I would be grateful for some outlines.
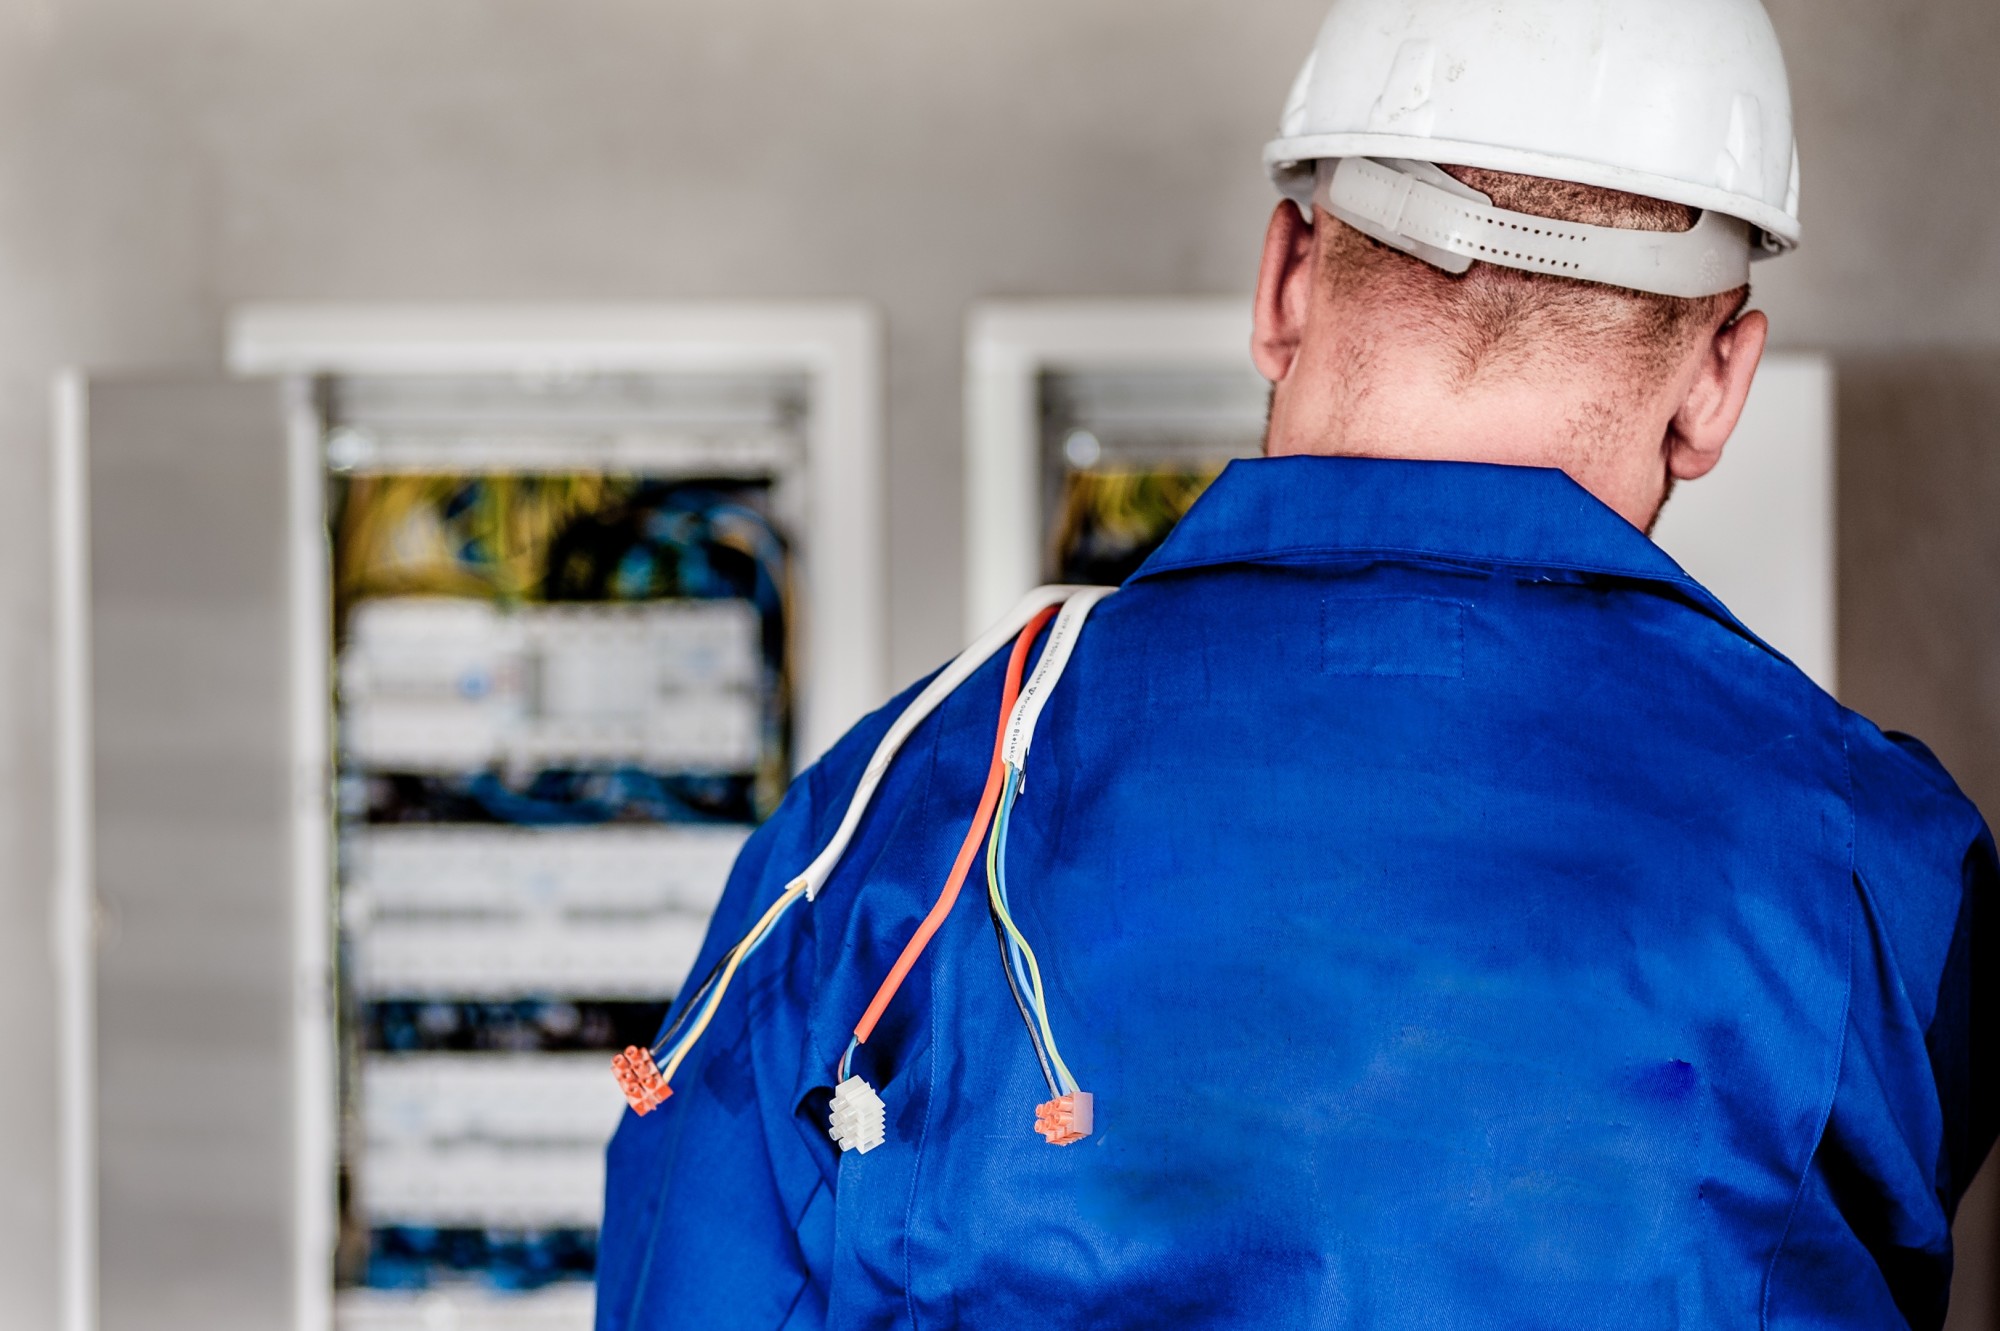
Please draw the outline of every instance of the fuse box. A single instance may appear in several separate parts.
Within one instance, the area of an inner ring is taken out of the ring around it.
[[[332,717],[337,771],[340,1325],[489,1326],[540,1307],[571,1326],[594,1267],[606,1143],[622,1112],[609,1055],[650,1036],[693,962],[737,851],[783,790],[794,762],[794,530],[798,519],[803,383],[788,375],[658,378],[624,374],[543,382],[487,377],[336,377],[323,385],[334,652]]]
[[[739,848],[794,775],[885,696],[880,318],[858,301],[679,304],[252,304],[229,314],[225,378],[203,370],[64,374],[58,389],[59,624],[69,689],[60,706],[63,847],[56,879],[65,1316],[128,1325],[292,1327],[302,1331],[579,1331],[592,1325],[604,1149],[622,1111],[611,1054],[651,1040],[690,966]]]

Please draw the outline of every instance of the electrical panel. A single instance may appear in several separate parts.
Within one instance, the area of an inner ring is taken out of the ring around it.
[[[738,849],[781,794],[794,764],[793,558],[801,511],[803,379],[785,375],[356,376],[321,383],[333,606],[340,1094],[339,1324],[344,1327],[587,1325],[607,1141],[623,1110],[609,1055],[647,1042],[694,960]]]
[[[1045,370],[1038,381],[1045,581],[1115,585],[1138,569],[1231,458],[1256,456],[1261,448],[1269,387],[1254,371],[1219,368]]]

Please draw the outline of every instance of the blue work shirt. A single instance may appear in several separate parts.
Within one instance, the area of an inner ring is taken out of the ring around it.
[[[662,1109],[624,1122],[610,1150],[598,1328],[1124,1327],[1403,1328],[1936,1327],[1949,1289],[1951,1213],[1995,1133],[1992,1058],[1971,978],[1991,947],[1995,852],[1978,814],[1926,750],[1845,710],[1742,626],[1647,538],[1559,472],[1465,464],[1297,458],[1232,465],[1136,577],[1097,608],[1042,720],[1009,836],[1012,913],[1038,954],[1061,1052],[1095,1102],[1095,1134],[1056,1148],[1032,1130],[1044,1078],[1006,981],[977,873],[854,1064],[887,1102],[887,1144],[841,1156],[825,1133],[829,1089],[853,1024],[939,891],[980,799],[994,742],[1004,651],[914,733],[831,883],[753,955]],[[829,838],[903,695],[804,775],[739,860],[696,974],[704,972]]]

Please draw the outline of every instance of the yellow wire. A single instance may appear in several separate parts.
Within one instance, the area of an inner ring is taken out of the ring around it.
[[[661,1073],[662,1081],[670,1083],[678,1068],[705,1031],[720,1004],[739,965],[749,951],[749,946],[804,894],[806,883],[802,880],[795,880],[733,949],[729,960],[718,977],[713,995],[707,1000],[702,1014],[681,1041]]]
[[[339,539],[341,593],[349,601],[368,595],[441,594],[512,600],[538,595],[549,546],[571,519],[584,512],[601,511],[632,489],[628,480],[595,475],[557,477],[423,473],[355,478],[347,495]],[[395,549],[415,518],[427,511],[432,527],[425,544],[414,551]],[[449,520],[442,513],[462,487],[474,479],[482,482],[476,504]],[[480,554],[468,559],[458,552],[467,545]]]
[[[1087,531],[1094,530],[1122,545],[1137,546],[1156,540],[1176,524],[1218,474],[1221,467],[1206,463],[1189,465],[1164,464],[1150,468],[1112,467],[1073,471],[1065,479],[1065,491],[1053,533],[1054,558],[1058,568]]]
[[[1032,948],[1012,920],[999,889],[997,863],[999,844],[999,823],[996,819],[995,829],[988,842],[987,869],[990,901],[1008,936],[1020,949],[1027,960],[1031,981],[1034,1007],[1043,1038],[1044,1046],[1062,1082],[1071,1091],[1079,1090],[1079,1084],[1062,1058],[1056,1044],[1047,1014],[1045,998],[1037,960]],[[1020,773],[1011,773],[1010,780],[1019,781]]]

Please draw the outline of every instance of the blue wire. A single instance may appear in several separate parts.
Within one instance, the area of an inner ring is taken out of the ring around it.
[[[1022,774],[1015,770],[1005,785],[993,835],[999,838],[996,860],[996,879],[1001,902],[1011,917],[1012,907],[1007,888],[1007,848],[1011,814],[1020,789]],[[1006,939],[1009,959],[1022,994],[1032,996],[1033,989],[1025,958],[1016,942],[1010,936]]]
[[[752,556],[759,578],[755,598],[763,609],[778,603],[779,597],[774,569],[782,565],[784,558],[784,546],[767,520],[755,510],[711,496],[683,496],[672,507],[663,511],[695,517],[712,530],[718,517],[732,519],[750,528],[757,549]]]
[[[1010,932],[1007,936],[1009,959],[1022,992],[1034,1008],[1056,1077],[1067,1091],[1079,1090],[1055,1049],[1044,996],[1037,999],[1032,973],[1027,970],[1025,954]],[[1019,769],[1010,769],[1008,781],[1004,788],[993,834],[1000,838],[996,850],[994,868],[995,885],[1003,907],[1011,918],[1013,908],[1007,891],[1006,868],[1007,837],[1011,822],[1011,815],[1025,776]]]
[[[773,933],[784,916],[780,915],[772,920],[748,945],[741,960],[737,964],[739,970]],[[664,1055],[655,1059],[656,1066],[663,1067],[672,1060],[681,1047],[690,1043],[697,1022],[688,1026],[687,1031]],[[704,1011],[714,1008],[720,1001],[724,991],[718,987],[709,992],[701,1005]]]
[[[849,1043],[839,1063],[837,1081],[844,1082],[851,1076],[851,1061],[858,1047],[858,1040],[851,1038]]]

